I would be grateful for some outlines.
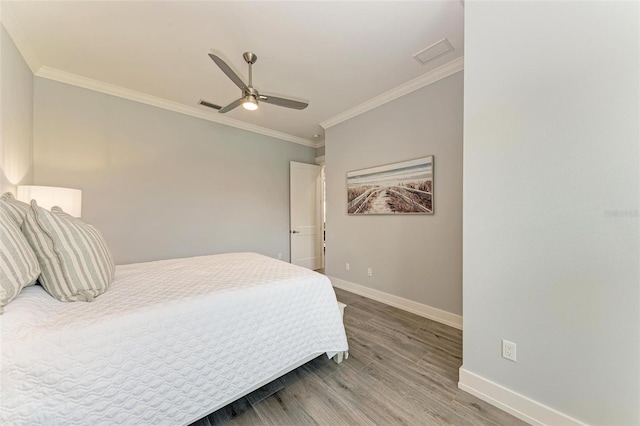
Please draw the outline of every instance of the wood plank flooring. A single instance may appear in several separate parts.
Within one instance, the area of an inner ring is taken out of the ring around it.
[[[349,358],[338,365],[323,355],[256,391],[196,422],[191,426],[236,425],[278,426],[291,425],[525,425],[527,424],[457,388],[458,370],[462,362],[462,331],[336,288],[337,299],[347,305],[344,318],[349,344]]]

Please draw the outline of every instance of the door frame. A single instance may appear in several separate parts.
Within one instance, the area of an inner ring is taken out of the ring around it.
[[[325,226],[326,224],[326,194],[325,155],[315,157],[315,164],[321,166],[320,193],[320,208],[322,220],[321,221],[322,248],[321,253],[321,266],[323,270],[325,268],[326,242]]]

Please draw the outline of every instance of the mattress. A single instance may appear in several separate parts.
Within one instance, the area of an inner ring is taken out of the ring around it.
[[[278,373],[315,355],[347,350],[347,342],[334,291],[326,277],[312,271],[254,253],[234,253],[117,266],[112,288],[91,303],[65,303],[57,301],[38,286],[25,288],[0,317],[1,348],[0,424],[15,425],[188,424]]]

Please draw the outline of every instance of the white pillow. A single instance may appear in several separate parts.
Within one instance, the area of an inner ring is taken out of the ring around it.
[[[29,208],[29,204],[16,200],[14,196],[11,192],[5,192],[0,198],[0,202],[6,209],[6,211],[17,225],[18,227],[22,226],[26,213]]]
[[[34,284],[40,274],[40,268],[36,256],[24,236],[15,222],[15,219],[9,211],[4,203],[0,202],[0,315],[2,312],[3,308],[17,296],[24,287]]]
[[[38,259],[42,272],[39,280],[43,287],[55,298],[62,301],[90,301],[107,290],[113,279],[115,268],[111,255],[102,236],[97,229],[65,213],[58,207],[53,207],[51,212],[38,206],[33,199],[24,221],[23,231]]]

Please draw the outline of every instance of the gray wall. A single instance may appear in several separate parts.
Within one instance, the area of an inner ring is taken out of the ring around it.
[[[461,72],[328,129],[325,136],[326,145],[327,239],[326,271],[329,275],[460,315],[462,311],[462,144],[463,76]],[[354,170],[422,157],[435,154],[434,165],[434,215],[376,216],[347,216],[346,211],[346,172]],[[367,267],[373,268],[373,277],[367,277]],[[345,271],[345,261],[350,263],[350,271]]]
[[[118,263],[123,263],[233,251],[254,251],[275,257],[281,252],[285,260],[289,255],[289,161],[314,163],[315,149],[287,142],[96,92],[40,78],[35,78],[34,141],[35,184],[74,187],[83,189],[83,219],[100,228]]]
[[[17,184],[31,184],[33,177],[33,132],[33,75],[13,42],[3,26],[0,26],[0,68],[1,79],[0,95],[1,99],[0,138],[0,194],[9,191],[15,193]]]
[[[639,223],[639,98],[639,3],[633,2],[466,2],[465,11],[464,236],[464,368],[589,424],[614,425],[640,425],[639,406],[640,364]],[[517,343],[517,364],[500,357],[500,344],[502,338]]]

